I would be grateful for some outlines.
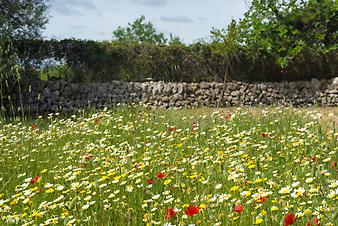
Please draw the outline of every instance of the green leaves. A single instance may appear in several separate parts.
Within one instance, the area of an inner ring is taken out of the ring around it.
[[[125,28],[119,27],[113,32],[114,38],[115,39],[121,41],[131,42],[142,43],[163,44],[167,42],[167,39],[165,39],[164,34],[160,32],[159,31],[158,33],[151,22],[146,22],[144,16],[141,16],[141,17],[137,19],[132,23],[128,23],[128,26]]]
[[[325,0],[321,1],[311,0],[306,1],[286,0],[254,0],[249,10],[245,15],[244,19],[240,21],[239,26],[241,36],[238,37],[239,43],[242,43],[250,53],[258,58],[265,56],[273,59],[282,69],[286,69],[289,63],[296,57],[302,54],[303,50],[310,49],[321,51],[323,49],[330,49],[337,43],[337,39],[333,38],[337,31],[338,21],[333,15],[337,15],[337,8],[333,7],[338,3],[333,0]]]
[[[20,67],[17,63],[18,59],[15,49],[11,40],[4,40],[0,38],[0,116],[4,116],[17,113],[12,101],[14,92],[17,88],[20,90]],[[9,114],[9,110],[11,111]]]
[[[41,31],[44,27],[48,21],[46,14],[47,8],[47,0],[15,0],[17,1],[9,0],[2,0],[0,4],[0,38],[8,37],[17,38],[37,38],[41,36]]]
[[[20,39],[35,39],[41,37],[41,32],[48,20],[46,13],[48,7],[46,2],[48,0],[1,0],[0,3],[0,101],[2,112],[11,104],[12,111],[15,112],[13,103],[12,102],[12,98],[15,88],[21,98],[20,76],[21,65],[18,63],[19,61],[16,49],[13,45],[13,40]],[[21,105],[20,109],[23,109]]]

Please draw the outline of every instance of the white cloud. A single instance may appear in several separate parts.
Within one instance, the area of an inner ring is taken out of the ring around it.
[[[142,5],[155,6],[163,6],[167,5],[168,1],[169,0],[128,0],[133,3]]]
[[[163,21],[167,22],[182,23],[189,23],[193,22],[190,18],[180,15],[176,15],[178,16],[168,17],[162,16],[159,18]]]
[[[95,10],[97,9],[93,2],[88,0],[52,0],[51,3],[51,10],[52,10],[60,14],[67,16],[77,15],[81,15],[83,13],[79,12],[84,9],[85,10]]]

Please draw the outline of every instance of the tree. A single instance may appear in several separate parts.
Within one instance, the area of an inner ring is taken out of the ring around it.
[[[223,81],[226,82],[227,78],[232,71],[233,73],[233,66],[236,61],[238,61],[239,55],[238,30],[238,26],[235,20],[232,20],[227,29],[214,29],[211,31],[212,37],[211,35],[212,40],[211,47],[212,51],[217,55],[220,55],[223,60],[222,64],[225,68],[224,77]]]
[[[46,3],[47,0],[0,0],[0,104],[1,106],[0,115],[16,114],[16,107],[12,97],[16,91],[18,93],[20,98],[22,98],[21,94],[20,77],[20,66],[18,63],[18,57],[16,53],[16,50],[13,45],[13,40],[18,39],[34,39],[41,36],[41,32],[48,20],[46,13],[48,7]],[[23,110],[22,101],[20,101],[21,105],[18,107],[23,115]]]
[[[244,19],[240,23],[240,32],[238,38],[240,43],[246,46],[251,51],[253,55],[258,55],[258,57],[266,56],[273,59],[282,68],[286,68],[289,62],[304,51],[310,50],[314,50],[323,54],[327,54],[338,49],[337,39],[338,41],[338,0],[332,0],[253,0],[249,11],[245,13]]]
[[[123,41],[141,43],[163,44],[167,42],[167,40],[162,32],[157,32],[154,26],[151,22],[146,22],[144,16],[141,16],[141,17],[137,19],[132,23],[128,23],[128,25],[126,28],[118,27],[114,32],[113,30],[114,39],[121,41]]]
[[[239,44],[237,39],[238,35],[238,27],[235,21],[233,19],[227,29],[220,29],[222,30],[214,29],[211,31],[212,37],[211,35],[212,40],[211,47],[212,51],[217,55],[221,56],[222,62],[221,62],[225,69],[224,70],[223,86],[222,93],[222,99],[224,96],[227,79],[229,79],[229,75],[234,72],[234,65],[239,59]]]
[[[48,8],[47,4],[47,0],[0,0],[0,38],[10,37],[15,39],[18,38],[25,38],[32,39],[40,37],[42,30],[48,21],[47,17],[46,12]]]

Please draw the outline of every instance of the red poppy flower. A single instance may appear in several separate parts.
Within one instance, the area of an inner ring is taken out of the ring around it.
[[[156,183],[156,180],[151,179],[147,179],[146,182],[147,184],[151,184]]]
[[[262,137],[269,137],[271,136],[267,133],[262,132],[259,136]]]
[[[262,203],[266,201],[267,201],[267,197],[263,196],[260,196],[256,201],[260,203]]]
[[[199,208],[200,207],[191,205],[184,211],[188,216],[192,216],[198,213],[199,212]]]
[[[333,167],[337,167],[337,162],[331,162],[331,166]]]
[[[318,218],[314,218],[311,223],[309,222],[306,223],[306,226],[312,226],[310,225],[320,226],[320,224]]]
[[[157,173],[156,177],[159,179],[161,179],[165,177],[165,173],[161,172]]]
[[[39,127],[35,124],[32,124],[31,127],[33,129],[37,129]]]
[[[292,214],[291,212],[287,214],[284,219],[284,226],[288,226],[293,224],[294,222],[294,217],[293,212]]]
[[[175,127],[171,127],[167,130],[170,132],[176,131],[176,128]]]
[[[314,218],[312,221],[314,225],[320,226],[320,224],[318,218]]]
[[[234,211],[238,213],[242,212],[244,210],[244,206],[240,205],[234,207]]]
[[[36,176],[29,182],[32,184],[34,184],[40,180],[41,176]]]
[[[309,161],[314,162],[316,161],[316,157],[315,156],[313,157],[310,156],[308,157]]]
[[[165,214],[166,221],[170,221],[173,217],[174,219],[174,216],[178,213],[172,208],[167,208],[166,211],[166,216]]]

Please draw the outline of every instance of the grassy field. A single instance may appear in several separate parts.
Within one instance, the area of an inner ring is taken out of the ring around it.
[[[338,110],[333,108],[319,109],[264,108],[254,109],[202,109],[171,111],[148,109],[144,107],[122,107],[91,114],[65,117],[50,115],[26,122],[0,122],[0,225],[210,225],[338,225],[338,144]]]

